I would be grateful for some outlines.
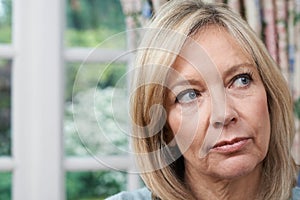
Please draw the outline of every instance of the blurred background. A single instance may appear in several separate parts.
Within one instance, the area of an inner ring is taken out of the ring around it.
[[[128,72],[130,71],[133,57],[131,50],[135,49],[139,40],[139,33],[135,28],[143,27],[166,0],[26,0],[0,0],[0,200],[36,200],[40,199],[99,200],[124,190],[133,190],[143,185],[133,165],[128,136],[129,120],[126,115],[128,98]],[[273,57],[278,63],[290,87],[294,99],[297,135],[292,150],[296,161],[300,164],[300,138],[299,129],[300,107],[300,0],[225,0],[210,0],[210,2],[220,2],[228,4],[234,11],[239,13],[262,39]]]

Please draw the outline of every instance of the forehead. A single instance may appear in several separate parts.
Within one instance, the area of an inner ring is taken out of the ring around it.
[[[198,59],[198,63],[190,62],[190,56],[187,60],[186,55],[192,53],[196,55],[194,56],[201,57],[204,61],[207,56],[218,68],[230,65],[237,62],[246,61],[250,63],[253,63],[251,56],[244,50],[238,42],[236,38],[235,38],[223,27],[213,25],[206,27],[201,29],[191,36],[190,41],[196,44],[188,45],[192,48],[187,47],[183,48],[180,54],[177,58],[174,64],[174,69],[177,69],[177,64],[190,63],[200,65],[202,64],[201,59]]]

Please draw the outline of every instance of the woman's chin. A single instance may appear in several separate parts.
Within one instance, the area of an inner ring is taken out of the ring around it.
[[[253,173],[261,168],[261,161],[256,159],[249,159],[248,157],[238,156],[236,157],[231,157],[221,161],[219,163],[211,165],[209,171],[215,176],[217,176],[224,179],[232,179],[247,175]]]

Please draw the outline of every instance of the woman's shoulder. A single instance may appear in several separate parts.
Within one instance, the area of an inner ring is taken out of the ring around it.
[[[293,196],[292,200],[300,200],[300,173],[299,171],[297,185],[294,189],[293,187],[293,195],[291,196]]]
[[[124,192],[126,191],[117,194],[106,199],[107,200],[151,200],[151,192],[145,187],[131,192]],[[293,189],[292,200],[300,200],[300,174],[299,172],[298,182],[296,187],[294,188]]]
[[[139,189],[132,192],[122,192],[113,196],[110,197],[105,200],[151,200],[151,192],[145,187],[146,188]]]
[[[293,188],[293,193],[292,198],[293,196],[292,200],[300,200],[300,187],[299,186],[295,186],[297,187]]]

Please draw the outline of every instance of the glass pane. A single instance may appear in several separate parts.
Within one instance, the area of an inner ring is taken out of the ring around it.
[[[0,0],[0,38],[0,43],[11,43],[11,36],[12,12],[12,0]]]
[[[111,36],[125,31],[125,18],[123,14],[121,5],[119,0],[100,0],[102,1],[94,0],[67,0],[66,13],[67,22],[67,26],[65,34],[65,42],[66,46],[94,47],[102,42]],[[123,33],[119,38],[112,43],[106,45],[105,48],[110,48],[125,49],[126,39]]]
[[[123,105],[127,103],[126,91],[127,85],[126,79],[124,75],[126,71],[126,65],[117,63],[105,64],[87,64],[81,65],[78,63],[68,63],[66,67],[66,72],[68,75],[66,85],[66,92],[65,117],[64,122],[65,144],[65,151],[66,155],[86,156],[92,154],[95,156],[108,155],[122,155],[128,152],[128,138],[124,131],[127,127],[126,105],[122,109],[116,109],[113,104]]]
[[[12,183],[11,185],[12,181],[11,182],[12,178],[12,173],[10,172],[1,172],[0,175],[0,191],[1,197],[0,199],[4,199],[7,200],[11,199],[11,189]]]
[[[101,200],[107,197],[122,191],[126,190],[126,173],[111,171],[102,171],[98,172],[66,172],[66,184],[67,200]]]
[[[12,64],[10,60],[0,60],[0,122],[1,120],[0,127],[0,156],[6,156],[11,154],[11,101],[11,64]]]

